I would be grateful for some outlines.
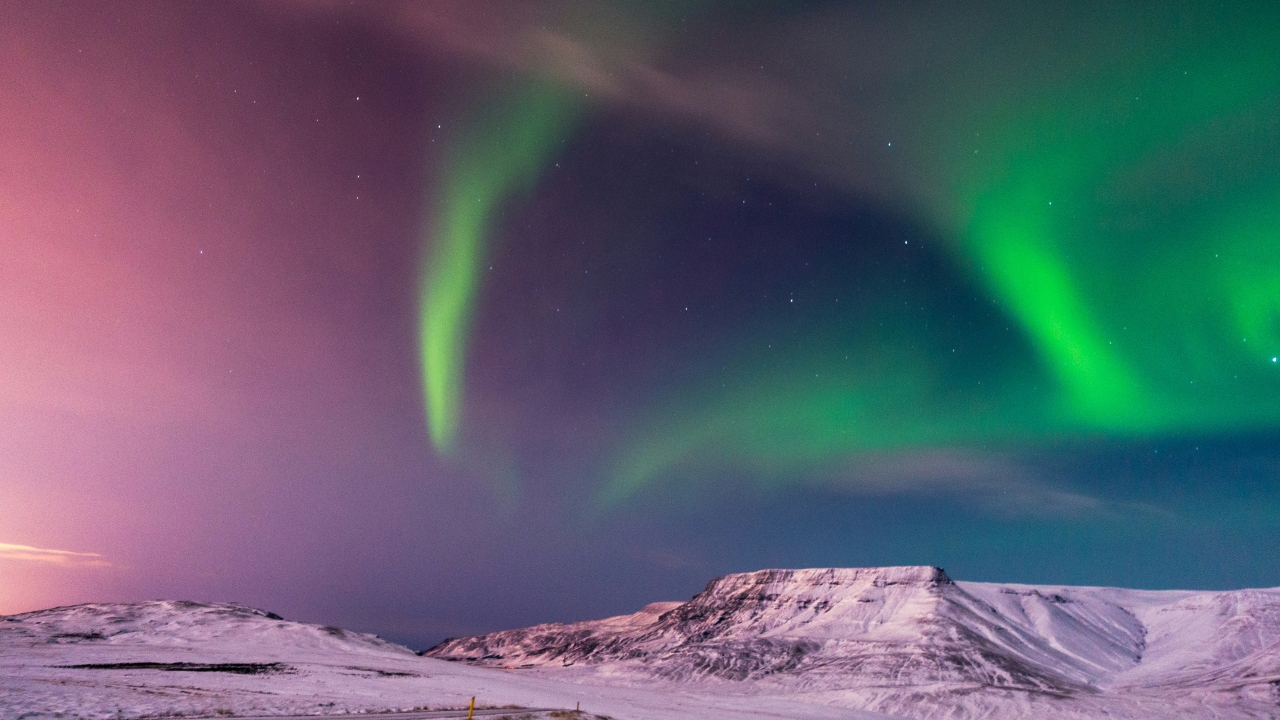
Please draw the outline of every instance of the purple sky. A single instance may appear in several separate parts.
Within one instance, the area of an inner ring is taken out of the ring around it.
[[[1000,38],[1035,43],[985,26],[948,2],[909,12],[880,3],[747,3],[739,14],[709,3],[626,5],[463,1],[416,3],[0,3],[0,457],[0,615],[74,602],[177,598],[243,602],[299,619],[374,631],[421,647],[449,635],[628,611],[654,600],[685,599],[715,575],[767,566],[939,564],[961,579],[1178,586],[1277,584],[1275,422],[1166,435],[1044,430],[956,436],[965,420],[941,421],[954,387],[920,402],[919,427],[947,426],[937,442],[893,439],[832,454],[803,444],[841,420],[802,425],[795,444],[714,393],[746,387],[744,398],[803,395],[787,373],[818,376],[847,351],[841,333],[870,337],[879,305],[928,313],[892,320],[912,350],[974,350],[962,371],[919,369],[942,385],[992,373],[1031,385],[1048,378],[1012,312],[988,300],[938,218],[953,215],[923,151],[902,161],[893,144],[940,137],[953,107],[910,100],[942,93],[940,67],[992,81],[963,96],[1002,99],[1013,81]],[[439,452],[429,440],[418,338],[424,235],[456,154],[503,95],[533,77],[557,83],[586,108],[523,192],[500,197],[466,345],[462,456]],[[703,455],[697,420],[756,428]],[[642,492],[607,501],[617,467],[653,467]],[[859,377],[885,377],[899,361],[885,349]]]

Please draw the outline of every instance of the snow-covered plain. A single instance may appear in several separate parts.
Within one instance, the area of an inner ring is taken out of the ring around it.
[[[582,710],[623,720],[763,718],[1166,718],[1280,718],[1280,589],[1221,592],[1159,591],[953,582],[937,567],[771,570],[721,577],[688,602],[655,603],[632,615],[580,623],[547,625],[443,642],[424,657],[373,636],[291,622],[243,606],[166,602],[57,608],[0,620],[0,717],[126,718],[188,715],[272,715],[462,707],[473,694],[483,704]]]

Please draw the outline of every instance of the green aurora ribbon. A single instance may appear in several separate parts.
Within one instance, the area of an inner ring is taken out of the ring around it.
[[[504,203],[514,195],[531,189],[549,156],[558,149],[577,115],[579,103],[560,87],[536,82],[487,108],[463,139],[444,174],[443,189],[433,207],[426,258],[422,267],[419,298],[419,336],[422,383],[431,441],[438,454],[447,455],[455,451],[461,416],[466,346],[479,287],[483,260],[496,218]]]

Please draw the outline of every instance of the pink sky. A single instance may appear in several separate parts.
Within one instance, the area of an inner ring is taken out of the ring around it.
[[[240,35],[205,36],[197,30],[202,15],[79,7],[14,12],[0,26],[0,72],[7,98],[0,106],[0,413],[0,543],[101,554],[110,567],[85,567],[0,556],[0,614],[81,600],[193,589],[228,572],[246,537],[281,534],[270,515],[309,493],[327,491],[332,478],[315,478],[286,492],[278,486],[278,465],[321,446],[335,453],[370,441],[370,395],[357,374],[413,361],[398,356],[402,348],[369,345],[368,302],[362,287],[396,269],[378,254],[408,233],[385,218],[402,199],[384,192],[394,177],[359,178],[361,165],[380,153],[379,134],[405,132],[383,98],[356,99],[362,89],[324,66],[324,45],[291,49],[302,59],[289,65],[269,41],[288,28],[252,24]],[[282,533],[305,551],[309,529]],[[353,148],[349,132],[326,124],[360,122]],[[393,315],[372,334],[401,332]],[[312,527],[315,515],[294,522]]]

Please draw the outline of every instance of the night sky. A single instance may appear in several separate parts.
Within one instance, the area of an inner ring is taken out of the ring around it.
[[[628,612],[650,601],[686,599],[717,574],[773,567],[933,564],[965,580],[1193,588],[1280,586],[1280,6],[1273,2],[852,2],[770,0],[60,3],[0,0],[0,614],[74,602],[166,598],[245,602],[297,619],[372,631],[423,648],[447,636]]]

